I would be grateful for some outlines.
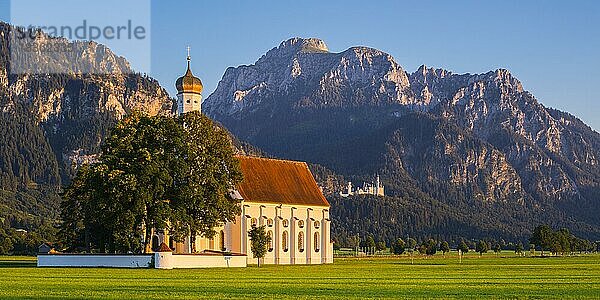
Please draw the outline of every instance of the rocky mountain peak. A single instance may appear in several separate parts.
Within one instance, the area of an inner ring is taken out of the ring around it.
[[[487,72],[487,73],[475,75],[470,78],[469,85],[477,82],[484,82],[489,84],[493,84],[497,86],[501,89],[503,93],[508,93],[513,92],[520,93],[524,92],[522,84],[516,77],[514,77],[510,71],[506,69],[496,69],[498,70]]]
[[[43,32],[38,32],[35,36],[35,43],[38,45],[45,45],[50,49],[54,48],[59,49],[71,49],[68,51],[41,51],[35,52],[25,51],[21,51],[23,46],[12,46],[13,55],[17,56],[20,59],[14,60],[10,60],[10,69],[14,72],[20,74],[104,74],[119,75],[130,74],[134,72],[131,68],[129,62],[123,57],[116,54],[109,48],[103,45],[93,41],[71,41],[62,37],[52,37]],[[25,28],[17,27],[0,21],[0,39],[4,42],[8,43],[12,36],[17,30],[25,32]],[[3,66],[8,69],[8,64]]]
[[[341,107],[345,105],[360,106],[377,106],[394,103],[413,104],[415,100],[410,89],[410,83],[407,74],[391,55],[376,49],[367,47],[353,47],[338,53],[329,52],[324,41],[314,38],[293,38],[283,42],[277,47],[270,50],[252,65],[229,68],[213,94],[208,97],[204,106],[208,115],[223,114],[231,116],[245,109],[251,109],[264,101],[279,105],[285,104],[300,108],[316,108]]]
[[[422,79],[426,81],[426,78],[434,77],[435,78],[444,78],[449,76],[453,74],[453,73],[444,69],[438,69],[431,67],[432,68],[425,66],[427,65],[421,65],[412,75],[418,78]]]
[[[316,38],[300,38],[296,37],[288,40],[281,43],[280,47],[286,48],[289,47],[296,48],[298,52],[303,52],[307,53],[316,52],[316,53],[329,52],[328,48],[324,41],[320,39]]]
[[[393,60],[392,56],[384,52],[374,48],[362,46],[354,46],[356,47],[352,47],[342,53],[350,53],[353,55],[361,57],[371,57],[382,56],[386,58],[386,59]]]
[[[510,85],[512,87],[518,92],[524,92],[524,90],[522,84],[517,78],[513,76],[509,70],[505,69],[499,69],[494,72],[494,78],[496,82],[499,82]]]
[[[368,67],[387,67],[391,69],[403,71],[401,67],[390,54],[384,52],[373,48],[367,47],[352,47],[345,51],[340,54],[342,57],[341,64],[355,64],[361,68]]]
[[[258,60],[256,64],[264,63],[270,61],[287,60],[302,53],[329,53],[328,48],[324,41],[316,38],[292,38],[282,42],[279,46],[270,50]]]

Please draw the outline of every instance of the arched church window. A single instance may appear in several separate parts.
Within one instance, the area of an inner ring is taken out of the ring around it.
[[[282,226],[287,228],[289,226],[289,222],[286,218],[284,221],[283,219]]]
[[[299,228],[304,228],[304,221],[303,220],[299,220],[298,223]]]
[[[270,217],[267,221],[267,225],[268,227],[272,227],[273,225],[273,219],[270,219]]]
[[[268,241],[269,239],[268,248],[268,252],[272,252],[273,250],[273,234],[271,230],[270,229],[267,233]]]
[[[304,233],[301,231],[298,235],[298,248],[299,252],[303,252],[304,250]]]
[[[319,252],[320,246],[319,248],[320,244],[320,237],[318,232],[315,232],[314,235],[314,246],[315,252]]]
[[[225,251],[226,250],[225,243],[225,234],[223,230],[222,231],[221,229],[219,238],[220,240],[220,249],[221,251]]]
[[[319,221],[315,221],[314,223],[314,227],[317,229],[321,228],[320,227],[320,222]]]
[[[257,226],[258,224],[257,220],[256,218],[252,218],[251,221],[251,226]]]
[[[284,252],[287,252],[288,250],[288,244],[289,246],[288,239],[288,235],[287,231],[284,231],[282,235],[282,248]]]

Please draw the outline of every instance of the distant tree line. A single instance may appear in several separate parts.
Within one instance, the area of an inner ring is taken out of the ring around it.
[[[416,239],[410,237],[405,239],[399,238],[389,243],[381,240],[377,241],[370,235],[363,241],[359,241],[356,247],[369,249],[372,248],[378,251],[381,251],[389,248],[390,252],[397,255],[408,253],[417,253],[425,255],[434,255],[439,252],[444,254],[449,253],[451,249],[460,250],[464,253],[471,251],[479,252],[481,254],[485,253],[491,250],[498,252],[505,250],[511,250],[520,253],[525,250],[521,242],[513,243],[507,243],[503,240],[499,241],[493,240],[474,240],[462,239],[455,241],[438,240],[433,238]],[[335,249],[348,248],[352,248],[353,244],[339,245],[334,244]]]
[[[380,197],[365,195],[361,195],[344,198],[337,195],[328,195],[327,199],[331,205],[332,231],[332,238],[343,247],[357,244],[356,237],[360,236],[364,241],[369,235],[390,245],[399,237],[405,239],[410,237],[420,240],[425,240],[432,238],[438,241],[447,241],[454,246],[462,239],[473,241],[481,239],[488,241],[512,241],[513,247],[520,243],[527,245],[533,229],[538,225],[544,223],[539,217],[523,215],[513,219],[499,217],[498,211],[502,210],[507,214],[515,216],[524,213],[511,206],[477,201],[467,203],[451,205],[429,197],[407,183],[401,194],[390,196]],[[600,238],[575,224],[561,222],[557,217],[556,223],[568,228],[578,236],[595,242]]]
[[[526,248],[522,241],[507,242],[503,239],[498,240],[492,239],[481,239],[477,240],[461,238],[457,240],[449,241],[432,238],[427,238],[417,239],[409,237],[405,238],[398,238],[391,241],[386,241],[382,239],[377,239],[370,235],[363,239],[358,236],[349,238],[334,244],[334,249],[349,248],[372,249],[377,251],[381,251],[389,248],[390,252],[397,255],[408,253],[417,253],[425,255],[433,255],[439,252],[446,254],[452,249],[465,253],[472,251],[482,254],[492,251],[496,253],[503,251],[513,251],[517,254],[522,254],[526,250],[532,251],[541,250],[543,256],[545,251],[549,251],[555,254],[570,254],[574,252],[587,253],[599,251],[600,243],[579,238],[570,233],[567,229],[553,230],[548,225],[540,225],[534,229],[534,232],[530,238]]]

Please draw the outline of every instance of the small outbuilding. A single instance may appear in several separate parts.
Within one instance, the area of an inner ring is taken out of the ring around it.
[[[52,243],[46,242],[42,244],[38,247],[38,253],[41,254],[48,254],[55,251]]]

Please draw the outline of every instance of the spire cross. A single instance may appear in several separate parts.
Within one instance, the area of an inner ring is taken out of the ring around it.
[[[187,60],[189,61],[191,60],[191,56],[190,53],[191,47],[189,46],[187,46]]]

